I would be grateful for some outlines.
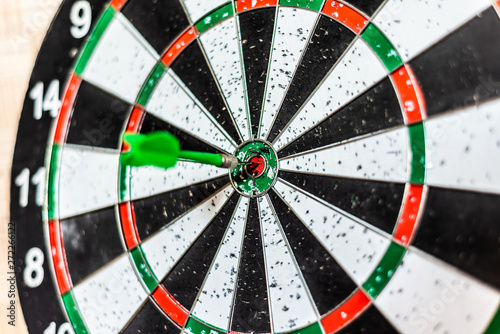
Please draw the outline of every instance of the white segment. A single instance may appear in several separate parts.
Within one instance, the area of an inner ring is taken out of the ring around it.
[[[300,328],[317,321],[317,312],[305,287],[305,283],[284,238],[280,230],[279,224],[271,208],[272,207],[266,195],[266,199],[260,197],[259,202],[260,220],[262,228],[265,261],[267,274],[268,290],[270,301],[273,332],[278,332],[291,331]]]
[[[120,13],[116,13],[114,18],[99,41],[93,53],[90,58],[83,75],[83,79],[120,98],[130,103],[134,103],[145,81],[159,58],[159,56],[128,20]]]
[[[88,328],[90,333],[109,334],[114,334],[119,332],[128,322],[135,313],[141,306],[148,296],[135,273],[133,268],[126,254],[124,254],[111,264],[96,274],[75,287],[73,291],[76,301],[80,309],[82,316]]]
[[[223,207],[233,192],[232,186],[228,185],[216,194],[212,196],[202,203],[146,241],[142,245],[143,252],[156,277],[162,280],[177,262]]]
[[[485,330],[496,311],[500,300],[500,296],[498,292],[468,277],[454,268],[417,252],[410,250],[406,254],[401,265],[397,270],[388,284],[375,301],[376,306],[397,329],[403,333],[453,333],[458,334],[481,333]]]
[[[374,19],[375,25],[386,35],[396,48],[400,54],[404,62],[408,61],[443,38],[451,32],[464,24],[482,11],[491,6],[491,0],[452,0],[430,1],[411,1],[389,0]]]
[[[73,145],[65,145],[62,152],[62,158],[60,167],[59,200],[59,218],[62,219],[111,206],[118,203],[118,183],[119,155],[116,151],[92,150],[91,148]]]
[[[362,39],[358,39],[338,64],[328,76],[311,98],[299,112],[287,128],[282,133],[275,143],[274,147],[278,150],[295,139],[315,125],[336,112],[343,106],[355,99],[365,92],[376,83],[386,76],[386,69],[375,54]]]
[[[242,72],[241,64],[240,49],[235,17],[231,17],[210,29],[201,35],[200,39],[210,64],[219,83],[228,105],[242,136],[245,141],[250,138],[245,89]]]
[[[186,88],[179,84],[180,81],[174,72],[169,69],[159,82],[152,95],[146,107],[148,112],[171,124],[220,148],[221,149],[231,153],[235,150],[235,146],[228,140],[228,136],[219,128],[217,124],[205,109],[200,107],[185,91]]]
[[[476,107],[430,119],[425,123],[426,145],[426,184],[448,188],[453,188],[500,194],[500,100],[496,100]]]
[[[190,17],[192,22],[195,23],[201,18],[223,4],[227,3],[229,0],[209,0],[211,1],[203,0],[182,0],[187,11]]]
[[[142,167],[133,167],[131,171],[131,200],[134,200],[159,194],[209,180],[227,173],[226,170],[213,166],[195,163],[178,161],[175,168],[165,169],[150,166]]]
[[[390,245],[390,236],[384,236],[368,228],[339,210],[335,210],[321,203],[311,195],[302,193],[278,180],[275,189],[316,237],[357,284],[360,285],[364,283],[380,261]]]
[[[212,325],[225,330],[229,329],[229,323],[231,315],[232,305],[237,279],[239,261],[247,216],[249,199],[241,197],[229,227],[208,275],[193,311],[194,316]]]
[[[303,53],[307,46],[311,31],[315,28],[315,25],[318,14],[315,12],[294,7],[280,7],[277,20],[274,38],[270,67],[267,79],[267,84],[260,133],[260,138],[266,138],[271,128],[275,116],[278,111],[294,73]]]
[[[316,174],[349,177],[363,179],[388,181],[393,182],[400,182],[405,183],[408,179],[408,158],[409,144],[408,131],[405,127],[365,138],[338,145],[333,147],[286,159],[280,161],[280,169],[284,170],[305,172]]]

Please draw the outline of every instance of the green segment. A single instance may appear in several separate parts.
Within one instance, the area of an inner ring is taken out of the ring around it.
[[[264,195],[267,191],[274,183],[277,177],[278,171],[278,162],[277,155],[269,145],[263,142],[255,141],[256,142],[251,142],[239,148],[235,155],[239,162],[248,162],[253,156],[258,155],[262,156],[267,161],[267,166],[262,174],[254,179],[246,173],[245,166],[241,165],[236,168],[231,170],[230,174],[231,180],[237,191],[242,194],[251,197],[256,197]]]
[[[140,275],[142,280],[151,293],[156,288],[158,284],[156,279],[154,275],[149,268],[149,266],[143,256],[142,248],[139,246],[131,251],[131,255],[134,262],[136,268]]]
[[[119,173],[119,189],[120,201],[123,202],[128,200],[130,196],[129,195],[129,189],[128,184],[129,186],[130,173],[130,169],[128,166],[120,164]]]
[[[363,285],[364,290],[368,292],[373,298],[377,297],[387,284],[391,278],[394,272],[402,260],[405,253],[405,248],[393,242],[392,241],[383,258],[381,260],[377,267],[367,280]]]
[[[374,51],[379,57],[390,72],[401,66],[403,64],[401,59],[399,55],[394,47],[391,43],[375,25],[369,24],[368,26],[362,34],[362,37],[365,41]]]
[[[499,308],[496,313],[489,325],[485,331],[484,334],[496,334],[500,333],[500,308]]]
[[[320,11],[322,7],[323,1],[324,0],[280,0],[280,5],[291,6],[293,6],[307,8],[318,11]]]
[[[137,101],[141,106],[145,106],[149,100],[150,97],[159,80],[160,80],[166,68],[164,64],[160,62],[153,70],[150,75],[142,89],[140,93]]]
[[[410,182],[416,184],[424,184],[425,180],[425,167],[426,161],[425,138],[425,134],[424,127],[423,123],[419,123],[408,127],[409,131],[412,156],[411,167]]]
[[[192,317],[188,319],[188,320],[185,328],[188,333],[197,334],[222,334],[227,332],[223,330],[216,327],[210,327],[206,325],[200,321],[198,321],[193,317]]]
[[[234,11],[232,2],[231,2],[213,11],[198,21],[195,25],[197,30],[201,33],[207,30],[219,22],[233,15],[234,15]]]
[[[48,185],[48,205],[47,203],[48,217],[50,219],[57,219],[58,205],[58,172],[57,174],[60,154],[60,149],[59,145],[55,144],[52,147],[50,162],[50,167]]]
[[[63,302],[65,306],[68,316],[75,332],[75,334],[87,334],[88,332],[86,327],[81,317],[73,296],[71,292],[69,292],[62,296]]]
[[[81,76],[92,54],[104,32],[115,15],[115,11],[110,5],[105,11],[99,20],[84,48],[82,53],[77,61],[75,68],[75,73],[80,76]]]
[[[322,334],[322,330],[321,327],[319,323],[315,323],[299,330],[288,333],[290,334]]]

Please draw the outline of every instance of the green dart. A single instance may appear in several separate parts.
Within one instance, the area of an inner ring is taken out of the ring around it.
[[[178,139],[170,133],[163,131],[159,131],[146,134],[125,133],[124,137],[124,141],[130,145],[130,150],[121,155],[120,159],[121,165],[138,166],[154,166],[164,168],[169,168],[174,167],[179,160],[211,165],[222,168],[233,169],[239,165],[238,159],[232,155],[200,152],[192,151],[184,151],[180,149],[180,145]]]

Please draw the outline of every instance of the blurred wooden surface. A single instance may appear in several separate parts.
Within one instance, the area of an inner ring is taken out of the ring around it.
[[[0,333],[11,334],[23,334],[27,333],[19,302],[16,300],[16,328],[8,325],[5,311],[9,301],[8,297],[7,266],[7,226],[9,219],[10,168],[17,129],[17,125],[32,68],[39,48],[52,19],[56,12],[61,0],[1,0],[0,13],[0,147]]]

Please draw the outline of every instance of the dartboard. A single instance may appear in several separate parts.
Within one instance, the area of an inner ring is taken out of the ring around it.
[[[127,0],[64,0],[50,28],[35,65],[22,111],[12,169],[11,216],[16,228],[16,276],[22,308],[30,333],[58,334],[169,333],[215,334],[222,333],[500,333],[500,3],[484,0],[417,1],[413,0]],[[166,131],[179,140],[181,149],[237,157],[238,165],[228,169],[182,160],[172,168],[124,165],[119,158],[131,149],[123,134],[148,134]]]

